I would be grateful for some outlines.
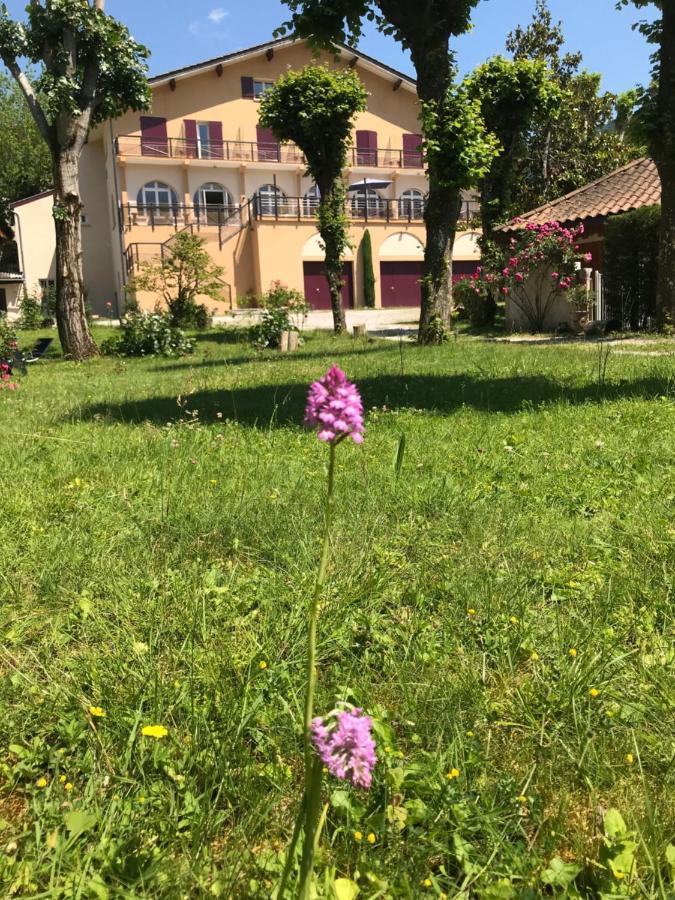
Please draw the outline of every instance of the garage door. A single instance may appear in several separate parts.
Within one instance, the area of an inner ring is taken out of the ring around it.
[[[453,283],[466,278],[474,274],[479,265],[479,261],[460,261],[454,260],[452,272],[453,278]]]
[[[380,267],[382,307],[419,307],[421,303],[421,281],[423,270],[422,261],[416,262],[381,262]]]
[[[331,310],[329,289],[323,262],[304,262],[303,265],[305,298],[312,309],[325,310]],[[345,308],[353,308],[353,267],[351,262],[346,262],[343,269],[343,278],[342,301]]]

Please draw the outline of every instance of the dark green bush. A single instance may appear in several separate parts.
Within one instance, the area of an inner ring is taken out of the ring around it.
[[[605,228],[604,295],[607,310],[606,317],[620,321],[623,326],[635,330],[647,327],[655,312],[656,299],[660,214],[660,206],[649,206],[608,218]]]

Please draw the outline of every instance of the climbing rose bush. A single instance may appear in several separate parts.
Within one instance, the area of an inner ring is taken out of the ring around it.
[[[575,300],[574,291],[577,285],[576,272],[578,265],[588,265],[591,261],[591,253],[582,253],[578,241],[585,231],[582,223],[577,228],[569,228],[556,221],[538,225],[528,221],[505,247],[492,243],[485,255],[483,265],[466,281],[477,294],[485,297],[498,292],[509,298],[523,314],[531,329],[538,332],[544,330],[548,314],[559,297],[567,294],[569,299]]]

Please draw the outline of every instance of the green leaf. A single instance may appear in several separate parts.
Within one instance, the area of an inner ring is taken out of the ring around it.
[[[412,799],[405,802],[404,806],[407,812],[408,824],[419,824],[426,820],[428,813],[428,809],[425,803],[420,799]]]
[[[670,870],[670,877],[671,881],[675,882],[675,845],[670,844],[666,847],[665,854],[665,858]]]
[[[543,883],[552,887],[557,887],[566,888],[570,886],[582,869],[582,866],[575,863],[566,863],[560,857],[555,857],[549,862],[549,867],[542,872],[541,879]]]
[[[67,830],[71,836],[75,836],[91,830],[97,824],[97,818],[94,814],[81,810],[74,810],[64,815],[64,822]]]
[[[333,886],[336,900],[354,900],[360,892],[358,884],[350,879],[344,878],[335,879]]]
[[[613,841],[619,840],[627,836],[627,828],[624,819],[617,809],[612,808],[607,811],[604,820],[604,830],[607,837]]]

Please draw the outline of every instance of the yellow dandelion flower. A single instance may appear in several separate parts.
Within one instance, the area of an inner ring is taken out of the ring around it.
[[[404,757],[404,752],[399,750],[395,755],[400,759],[403,759]]]
[[[353,835],[354,840],[357,842],[361,842],[363,836],[361,832],[359,831],[355,831]]]
[[[59,782],[62,784],[64,784],[65,783],[67,779],[65,775],[62,774],[59,778]]]
[[[141,805],[145,803],[145,798],[142,794],[138,799],[139,804],[141,804]]]
[[[629,752],[630,753],[627,753],[625,757],[625,761],[628,765],[632,765],[634,762],[634,758],[633,754]]]
[[[259,668],[260,670],[264,670],[268,667],[268,663],[266,661],[262,660],[259,664]]]
[[[618,871],[614,872],[614,875],[617,880],[621,880],[625,878],[625,873],[621,871]]]
[[[476,610],[474,608],[470,608],[466,611],[469,616],[473,616],[476,614]]]
[[[597,698],[600,694],[600,691],[596,688],[591,688],[589,691],[589,695],[593,698]]]
[[[36,786],[39,788],[46,788],[48,784],[48,781],[46,777],[43,776],[37,779]]]
[[[578,653],[577,649],[573,648],[570,648],[568,652],[569,656],[573,658],[577,658]]]
[[[474,733],[471,729],[466,732],[466,736],[470,738],[472,738],[474,737]]]
[[[432,886],[432,882],[430,878],[426,878],[423,882],[423,886],[427,888],[433,887]]]
[[[539,654],[535,651],[533,651],[530,656],[531,661],[537,661],[540,659]]]
[[[518,802],[522,804],[526,803],[528,802],[528,798],[523,794],[522,794],[517,797]]]
[[[158,740],[168,736],[168,729],[162,725],[147,725],[142,728],[141,732],[143,736],[151,737]]]
[[[518,624],[519,619],[515,616],[511,616],[509,619],[509,622],[513,625]]]
[[[210,481],[211,485],[217,485],[217,480],[215,479],[211,479]]]
[[[104,718],[107,715],[105,710],[99,706],[89,706],[89,712],[92,717]]]
[[[458,778],[460,774],[460,770],[456,768],[452,768],[446,775],[446,778],[450,780]]]
[[[64,786],[64,790],[69,793],[72,792],[73,788],[73,784],[70,782],[66,782]]]
[[[372,845],[376,842],[376,835],[372,832],[367,835],[367,839],[368,843]]]

